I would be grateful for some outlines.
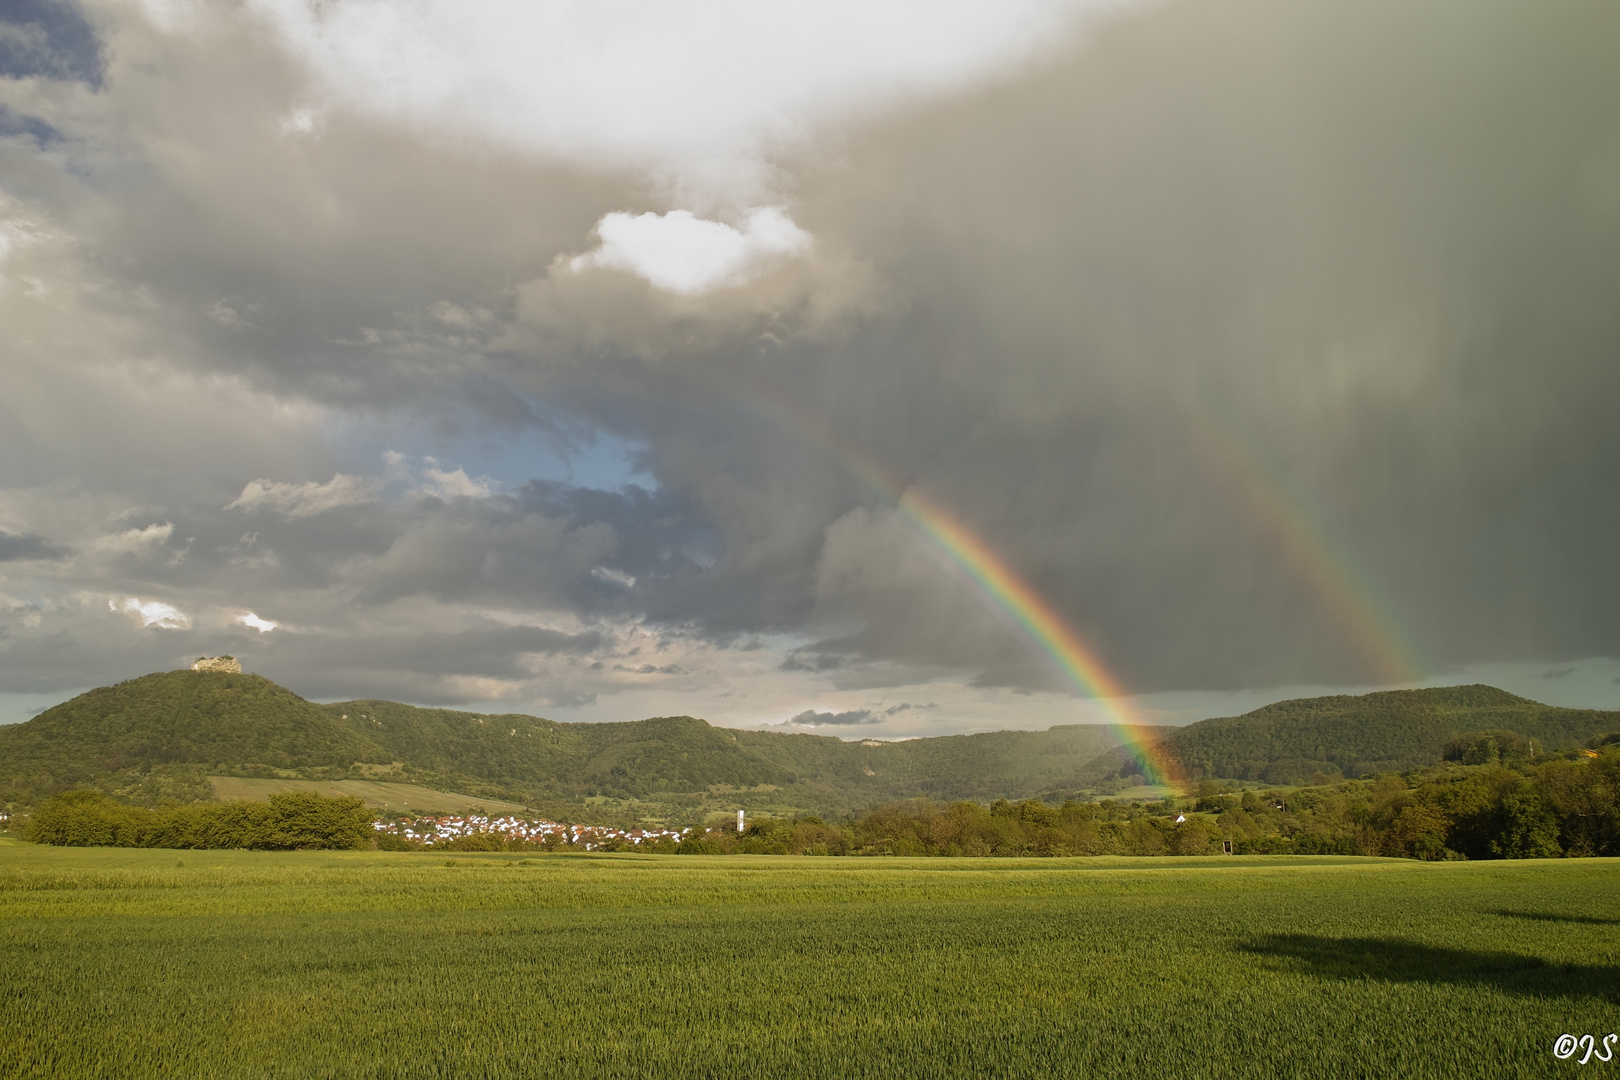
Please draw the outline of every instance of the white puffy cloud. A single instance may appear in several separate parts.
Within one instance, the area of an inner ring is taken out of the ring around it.
[[[874,5],[845,0],[762,4],[738,0],[679,6],[646,0],[534,4],[516,0],[490,0],[472,5],[441,0],[351,0],[337,5],[304,0],[256,0],[251,4],[290,52],[304,62],[333,102],[418,130],[458,140],[471,137],[551,158],[648,170],[694,186],[735,194],[761,190],[763,151],[841,117],[937,93],[1003,70],[1042,47],[1062,41],[1078,13],[1118,5],[1097,0],[1008,0],[995,4],[906,0]]]
[[[174,531],[172,523],[166,522],[160,525],[155,524],[142,528],[133,528],[97,538],[92,544],[92,548],[97,554],[114,555],[145,555],[168,542]]]
[[[722,286],[742,283],[772,260],[808,251],[812,239],[781,208],[769,207],[752,210],[739,229],[725,223],[701,218],[683,209],[663,215],[649,212],[638,216],[616,211],[603,216],[596,229],[602,244],[595,250],[568,260],[567,267],[576,273],[592,269],[612,269],[634,273],[660,289],[682,295],[696,295]]]
[[[191,625],[191,618],[170,604],[155,600],[144,601],[134,596],[124,600],[121,605],[112,600],[108,601],[109,610],[125,614],[139,621],[143,627],[165,629],[188,629]]]
[[[226,509],[271,512],[291,518],[309,517],[340,507],[364,503],[376,496],[380,482],[374,478],[338,473],[329,481],[321,484],[313,481],[301,483],[256,479],[246,484],[238,498],[227,505]]]
[[[279,624],[275,621],[264,619],[252,612],[248,612],[237,616],[237,622],[262,633],[267,633],[276,629]]]
[[[424,480],[418,492],[444,499],[463,498],[487,498],[495,492],[496,482],[487,477],[470,477],[463,468],[448,470],[439,469],[434,459],[428,458],[423,474]]]

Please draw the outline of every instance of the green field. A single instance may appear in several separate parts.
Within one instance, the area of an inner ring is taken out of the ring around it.
[[[1620,861],[1600,859],[1441,864],[1365,859],[864,859],[290,853],[47,848],[0,840],[0,1075],[11,1077],[132,1076],[1299,1077],[1508,1077],[1554,1075],[1576,1068],[1549,1053],[1557,1034],[1620,1030]]]

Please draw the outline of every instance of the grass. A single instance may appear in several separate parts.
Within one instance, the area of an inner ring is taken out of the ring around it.
[[[209,781],[216,797],[221,800],[244,799],[266,799],[272,794],[283,791],[314,791],[322,795],[359,797],[375,809],[422,814],[464,814],[479,811],[497,815],[509,813],[524,814],[526,808],[520,804],[437,791],[410,784],[380,781],[356,780],[321,781],[210,776]]]
[[[1494,1077],[1551,1075],[1572,1067],[1549,1053],[1554,1037],[1620,1028],[1620,864],[1612,860],[1431,864],[1360,859],[922,860],[206,852],[48,848],[0,842],[0,1076],[655,1077]]]

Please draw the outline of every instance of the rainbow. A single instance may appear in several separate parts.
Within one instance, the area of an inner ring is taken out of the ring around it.
[[[729,396],[755,411],[774,428],[790,432],[837,460],[896,509],[940,550],[1052,660],[1082,695],[1094,699],[1104,712],[1106,721],[1142,764],[1144,777],[1152,784],[1184,788],[1185,772],[1162,748],[1157,729],[1142,722],[1129,703],[1130,694],[1089,643],[980,536],[956,515],[813,423],[803,413],[760,388],[742,390],[735,382],[723,387]],[[1416,678],[1411,649],[1373,601],[1378,591],[1359,578],[1337,550],[1234,435],[1227,433],[1210,412],[1172,391],[1161,397],[1177,408],[1182,424],[1212,467],[1333,615],[1377,679],[1384,684],[1411,684]]]
[[[912,487],[898,498],[897,507],[999,605],[1007,611],[1027,636],[1044,651],[1082,692],[1095,699],[1107,715],[1107,723],[1141,762],[1147,783],[1182,788],[1186,780],[1178,764],[1161,749],[1157,732],[1142,723],[1127,705],[1129,693],[1096,652],[1031,585],[1027,584],[981,537]]]
[[[963,572],[993,604],[1002,609],[1033,644],[1052,659],[1081,695],[1095,700],[1106,722],[1139,763],[1148,784],[1184,789],[1187,780],[1179,764],[1160,747],[1160,729],[1144,723],[1128,703],[1130,693],[1110,671],[1095,649],[967,523],[854,448],[839,444],[796,411],[759,392],[749,395],[754,405],[775,428],[789,430],[847,466],[864,484],[889,502]]]
[[[1269,534],[1283,558],[1310,586],[1362,658],[1375,682],[1384,685],[1414,683],[1421,664],[1412,661],[1415,651],[1377,600],[1379,592],[1339,549],[1312,523],[1311,516],[1269,476],[1255,454],[1226,425],[1218,424],[1212,412],[1176,393],[1165,398],[1175,407],[1184,432],[1197,443],[1197,457],[1211,469],[1217,479],[1244,504],[1252,521]]]

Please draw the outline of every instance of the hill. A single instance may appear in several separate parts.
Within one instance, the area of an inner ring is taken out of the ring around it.
[[[480,799],[516,802],[565,816],[694,818],[711,809],[744,806],[752,810],[837,814],[904,797],[994,799],[1031,797],[1118,742],[1109,729],[1081,726],[880,743],[850,743],[827,736],[723,729],[691,717],[666,717],[626,723],[564,724],[524,714],[478,714],[371,700],[317,705],[257,675],[174,670],[89,692],[22,724],[0,727],[0,801],[30,804],[59,789],[90,784],[133,803],[212,798],[210,777],[231,776],[293,781],[405,783]]]
[[[817,790],[824,801],[836,802],[842,808],[869,806],[886,799],[920,797],[936,800],[979,800],[1031,798],[1120,740],[1113,730],[1095,725],[1061,725],[1042,731],[1005,731],[921,738],[897,742],[848,742],[825,736],[747,731],[734,732],[740,744],[797,775],[800,788]]]
[[[1180,765],[1190,779],[1222,778],[1279,784],[1310,783],[1318,773],[1329,780],[1438,764],[1449,741],[1471,733],[1506,730],[1528,738],[1544,751],[1580,745],[1596,735],[1620,730],[1620,712],[1551,707],[1483,684],[1380,692],[1357,696],[1341,695],[1281,701],[1240,716],[1208,719],[1167,733],[1158,746]],[[1058,787],[1088,789],[1107,778],[1142,773],[1140,760],[1122,748],[1112,755],[1103,755]]]
[[[1109,729],[1083,725],[882,742],[849,742],[821,735],[717,728],[693,717],[665,717],[626,723],[562,723],[524,714],[479,714],[372,700],[316,705],[257,675],[174,670],[88,692],[23,724],[0,726],[0,802],[30,804],[57,790],[86,784],[142,804],[213,798],[212,777],[411,785],[474,799],[522,804],[552,815],[605,820],[696,820],[708,812],[741,807],[758,812],[840,815],[901,798],[994,800],[1110,793],[1128,786],[1143,766]],[[1285,784],[1414,768],[1439,762],[1447,742],[1475,731],[1512,731],[1551,751],[1620,729],[1620,713],[1553,708],[1484,685],[1282,701],[1241,716],[1211,719],[1165,733],[1159,744],[1193,779],[1218,778]]]
[[[1031,797],[1119,742],[1113,731],[1095,726],[1065,725],[1042,732],[1010,731],[887,742],[847,742],[830,736],[717,728],[692,717],[667,717],[624,723],[562,724],[522,714],[485,715],[378,701],[349,701],[319,707],[378,744],[423,782],[494,796],[648,803],[695,807],[706,793],[731,797],[726,803],[836,814],[899,798],[982,799]]]
[[[240,673],[174,671],[157,673],[87,692],[24,723],[0,727],[0,799],[27,803],[51,792],[89,782],[105,785],[137,784],[151,773],[194,776],[198,770],[175,770],[173,766],[261,771],[270,776],[277,770],[337,770],[346,773],[357,764],[382,764],[391,760],[377,744],[332,719],[323,710],[265,678]]]

